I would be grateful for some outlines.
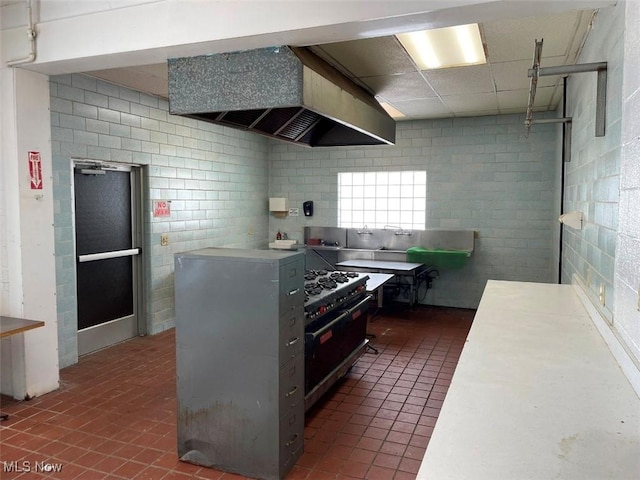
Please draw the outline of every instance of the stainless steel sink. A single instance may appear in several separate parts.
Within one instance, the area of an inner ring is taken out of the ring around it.
[[[338,253],[339,261],[354,260],[358,259],[361,260],[368,260],[391,261],[397,262],[400,261],[406,261],[406,252],[403,250],[395,250],[384,248],[373,249],[359,248],[344,248]]]
[[[327,244],[340,245],[340,247],[333,247],[337,252],[339,261],[354,260],[407,261],[407,250],[413,247],[421,247],[436,250],[455,250],[467,252],[468,257],[473,250],[475,232],[471,230],[455,230],[435,229],[409,231],[371,228],[305,227],[305,241],[310,238],[321,239]]]
[[[406,261],[406,252],[403,250],[396,250],[388,249],[384,248],[384,249],[377,250],[373,252],[373,259],[381,261],[396,261],[394,262],[402,261]]]

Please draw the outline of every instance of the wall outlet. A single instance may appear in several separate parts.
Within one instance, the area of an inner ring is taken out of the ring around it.
[[[599,295],[599,300],[602,306],[603,305],[604,307],[605,303],[605,284],[603,283],[600,284]]]
[[[160,242],[161,246],[168,246],[169,244],[169,235],[166,233],[162,233],[161,236]]]
[[[292,207],[288,209],[289,216],[299,216],[299,208]]]

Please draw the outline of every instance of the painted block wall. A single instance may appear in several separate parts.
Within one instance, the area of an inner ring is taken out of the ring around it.
[[[6,199],[5,201],[4,182],[0,180],[0,306],[4,305],[8,305],[9,293],[9,278],[7,252],[7,221],[5,209]],[[2,127],[2,122],[0,119],[0,130]]]
[[[312,149],[281,143],[271,143],[269,154],[270,172],[270,196],[287,197],[291,207],[299,207],[299,217],[270,218],[269,234],[272,239],[278,230],[302,242],[304,226],[337,226],[337,173],[347,171],[414,170],[423,169],[427,171],[427,228],[475,229],[477,233],[474,252],[467,265],[460,270],[442,271],[423,303],[476,309],[487,279],[556,282],[553,251],[554,227],[558,214],[555,210],[557,191],[554,187],[558,170],[558,131],[556,125],[536,125],[527,136],[522,114],[482,117],[398,122],[396,146],[325,148]],[[303,217],[302,202],[306,200],[314,201],[314,217]]]
[[[565,211],[582,211],[584,215],[582,231],[565,227],[563,235],[563,256],[562,283],[571,283],[574,273],[582,280],[594,304],[599,307],[604,316],[611,321],[614,309],[614,266],[616,254],[616,234],[619,218],[619,181],[622,125],[621,104],[623,61],[624,9],[618,7],[601,10],[595,18],[594,25],[578,61],[584,63],[606,61],[608,65],[606,120],[606,133],[604,137],[595,137],[596,72],[571,75],[568,80],[568,115],[572,117],[572,159],[565,166]],[[604,306],[600,300],[600,289],[604,287]]]
[[[77,362],[74,240],[72,223],[71,158],[144,165],[145,198],[144,211],[146,232],[143,249],[148,267],[146,313],[147,333],[154,334],[174,326],[173,294],[173,253],[211,246],[266,247],[268,226],[268,181],[267,140],[256,135],[169,114],[165,100],[85,76],[76,74],[50,77],[52,141],[53,148],[57,289],[61,368]],[[152,218],[152,200],[171,200],[171,218]],[[160,246],[160,235],[168,232],[170,245]]]
[[[640,314],[638,300],[640,285],[640,115],[640,37],[640,2],[628,1],[619,8],[625,8],[624,68],[622,87],[622,142],[620,166],[620,200],[614,285],[615,291],[615,305],[614,326],[635,359],[640,365]]]
[[[2,83],[13,96],[12,101],[2,103],[3,129],[1,133],[5,157],[1,165],[5,207],[6,251],[8,288],[8,298],[3,299],[2,312],[11,316],[44,321],[44,326],[24,334],[2,339],[2,360],[1,365],[2,393],[20,399],[41,395],[59,388],[58,353],[58,333],[56,313],[54,245],[52,178],[49,111],[49,88],[47,76],[24,69],[0,68]],[[41,159],[40,183],[35,185],[42,188],[32,189],[28,152],[39,152]],[[8,390],[5,380],[11,376],[12,386]],[[8,353],[11,361],[6,363]]]

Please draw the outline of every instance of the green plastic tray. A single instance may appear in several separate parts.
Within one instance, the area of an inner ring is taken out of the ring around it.
[[[421,247],[412,247],[406,250],[406,258],[407,262],[420,263],[439,269],[454,269],[464,267],[470,254],[466,251],[439,249],[429,249]]]

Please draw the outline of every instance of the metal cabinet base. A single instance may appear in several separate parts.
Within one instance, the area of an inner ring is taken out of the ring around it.
[[[304,424],[304,254],[263,250],[217,249],[211,248],[175,255],[175,282],[178,425],[178,455],[181,460],[250,477],[271,480],[282,479],[302,453]]]

